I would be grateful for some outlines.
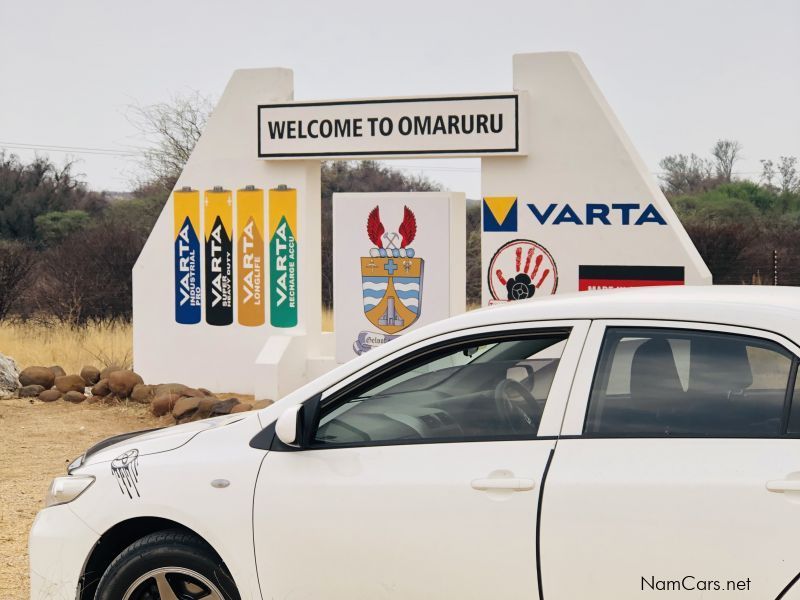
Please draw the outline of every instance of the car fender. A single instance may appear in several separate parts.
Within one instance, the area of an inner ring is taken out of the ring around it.
[[[84,466],[77,473],[94,475],[96,480],[92,487],[69,505],[70,509],[96,533],[102,535],[121,522],[141,517],[156,517],[175,522],[193,531],[207,541],[221,557],[230,571],[243,597],[260,597],[254,558],[252,524],[254,490],[259,469],[266,452],[249,446],[249,441],[260,429],[258,418],[248,418],[220,427],[206,430],[173,451],[139,454],[135,438],[116,448],[117,458]]]

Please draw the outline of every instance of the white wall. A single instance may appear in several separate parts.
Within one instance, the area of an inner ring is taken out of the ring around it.
[[[560,52],[516,55],[513,60],[514,90],[521,91],[520,101],[526,101],[527,155],[520,157],[483,157],[481,171],[483,196],[517,196],[518,231],[497,233],[484,232],[482,236],[483,304],[490,301],[487,280],[488,264],[497,249],[505,242],[521,238],[530,239],[545,247],[553,257],[558,271],[558,293],[578,291],[578,265],[630,265],[685,266],[686,284],[709,284],[711,275],[652,176],[649,172],[581,60],[575,53]],[[619,213],[611,217],[612,224],[579,225],[565,223],[540,225],[526,206],[530,202],[541,208],[557,202],[556,212],[567,202],[583,218],[587,203],[638,203],[642,205],[652,203],[668,224],[620,225]],[[635,86],[635,74],[631,74],[631,84]]]
[[[257,105],[264,102],[292,100],[293,96],[292,71],[285,69],[250,69],[235,71],[175,187],[189,186],[203,191],[217,185],[234,191],[252,184],[265,190],[283,184],[297,189],[299,202],[298,230],[300,272],[298,277],[299,325],[295,330],[280,330],[282,334],[296,335],[311,334],[310,345],[319,344],[321,321],[319,277],[304,274],[319,272],[320,201],[319,161],[287,161],[277,165],[257,158]],[[174,308],[173,238],[173,209],[171,196],[149,238],[133,270],[134,367],[148,383],[178,381],[216,391],[254,392],[257,368],[254,363],[272,329],[268,324],[260,327],[245,327],[237,324],[235,315],[233,325],[216,327],[205,324],[183,325],[175,323]],[[198,233],[202,239],[203,228]]]

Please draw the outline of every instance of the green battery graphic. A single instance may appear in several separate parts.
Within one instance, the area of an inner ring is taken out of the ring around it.
[[[280,185],[277,189],[271,189],[268,196],[270,299],[270,324],[275,327],[288,328],[296,326],[298,321],[297,255],[298,250],[297,231],[297,190]]]

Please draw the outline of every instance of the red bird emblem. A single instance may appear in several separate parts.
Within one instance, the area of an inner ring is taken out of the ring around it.
[[[402,242],[401,247],[405,248],[415,239],[417,228],[416,221],[414,213],[406,206],[404,208],[404,216],[398,232],[402,237]]]
[[[379,207],[377,206],[368,214],[367,225],[367,232],[370,239],[377,248],[383,248],[382,237],[385,232],[385,228],[381,222],[379,212]]]

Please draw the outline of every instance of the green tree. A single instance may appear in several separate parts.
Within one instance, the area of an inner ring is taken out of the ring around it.
[[[100,214],[108,202],[103,194],[89,191],[84,183],[78,180],[72,171],[73,163],[67,163],[63,168],[57,168],[48,158],[38,157],[27,164],[23,164],[16,155],[0,151],[0,238],[33,241],[39,239],[35,220],[37,216],[54,211],[63,212],[73,210],[79,210],[93,216]]]
[[[90,224],[91,220],[90,216],[87,212],[80,210],[71,210],[67,211],[52,211],[38,216],[34,219],[38,238],[47,246],[57,243],[69,236],[82,230]]]
[[[130,199],[117,201],[108,205],[102,216],[102,221],[119,226],[126,226],[142,234],[146,239],[156,222],[168,197],[156,191],[140,197],[136,196]]]

